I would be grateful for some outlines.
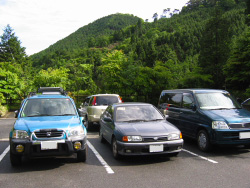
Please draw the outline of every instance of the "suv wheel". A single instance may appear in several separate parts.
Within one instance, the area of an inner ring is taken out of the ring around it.
[[[11,152],[10,153],[10,159],[12,166],[20,166],[22,162],[22,156],[20,155],[16,155]]]
[[[89,121],[87,115],[86,117],[85,120],[86,118],[85,125],[86,129],[89,129],[93,124],[94,123]]]
[[[87,145],[86,148],[83,150],[81,150],[77,152],[77,158],[78,162],[85,162],[87,157]]]

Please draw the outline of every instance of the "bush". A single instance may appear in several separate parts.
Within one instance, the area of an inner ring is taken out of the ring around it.
[[[7,112],[8,110],[6,106],[4,106],[0,105],[0,117],[4,116]]]

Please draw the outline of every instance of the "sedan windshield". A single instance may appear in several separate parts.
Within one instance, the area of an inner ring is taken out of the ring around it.
[[[76,115],[76,112],[72,103],[70,100],[71,99],[55,99],[49,98],[51,99],[31,99],[27,100],[21,113],[21,117],[25,117],[44,116],[59,116]]]
[[[150,121],[163,120],[164,118],[161,113],[152,106],[150,105],[138,105],[136,106],[127,106],[117,107],[116,109],[115,118],[117,122],[136,121]]]
[[[199,93],[195,95],[197,96],[196,97],[198,102],[201,109],[212,110],[229,109],[237,108],[241,108],[239,104],[229,95],[231,94],[225,93]]]

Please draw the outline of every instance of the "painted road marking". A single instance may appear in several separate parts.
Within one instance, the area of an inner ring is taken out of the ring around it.
[[[88,146],[93,152],[96,156],[97,158],[104,167],[106,170],[108,174],[114,174],[114,172],[111,168],[102,157],[97,151],[92,144],[88,141],[87,142]]]
[[[0,163],[2,160],[9,151],[10,150],[10,146],[8,146],[0,156]]]
[[[210,159],[202,156],[194,153],[190,151],[183,149],[181,150],[184,151],[190,154],[205,160],[215,164],[219,163],[218,162]]]

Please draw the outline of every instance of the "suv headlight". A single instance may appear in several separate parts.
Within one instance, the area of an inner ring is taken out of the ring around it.
[[[213,121],[212,124],[212,128],[215,129],[229,129],[229,128],[226,122],[222,121]]]
[[[29,138],[29,136],[27,132],[23,130],[13,130],[12,137],[12,138],[17,139],[25,139]]]
[[[123,136],[123,141],[126,142],[134,142],[139,141],[137,142],[142,141],[142,137],[140,136]]]
[[[84,130],[82,126],[78,126],[78,127],[70,129],[69,132],[68,136],[71,137],[73,137],[84,136],[85,134]]]
[[[170,133],[168,136],[168,140],[175,140],[182,139],[182,134],[180,133]]]

